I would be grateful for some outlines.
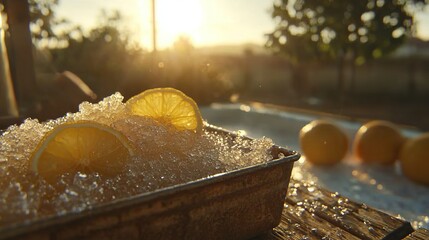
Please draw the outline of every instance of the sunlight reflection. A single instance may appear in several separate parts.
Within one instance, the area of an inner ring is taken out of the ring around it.
[[[245,112],[249,112],[251,110],[250,106],[242,104],[241,106],[240,104],[240,110],[241,110]]]

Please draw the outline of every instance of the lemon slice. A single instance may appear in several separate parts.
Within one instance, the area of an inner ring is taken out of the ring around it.
[[[88,173],[97,172],[103,176],[113,176],[119,174],[124,168],[126,164],[134,154],[132,146],[126,137],[119,132],[109,126],[89,121],[82,121],[74,123],[66,123],[58,126],[48,133],[39,144],[33,153],[30,159],[32,170],[44,178],[50,183],[54,184],[62,174],[79,172]]]
[[[189,97],[182,92],[173,88],[156,88],[147,90],[133,97],[126,102],[127,107],[131,114],[149,117],[154,119],[160,123],[173,125],[178,130],[189,130],[197,132],[201,131],[203,126],[201,114],[196,103]]]

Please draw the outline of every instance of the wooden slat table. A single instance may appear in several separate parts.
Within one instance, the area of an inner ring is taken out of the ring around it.
[[[421,228],[419,229],[418,229],[406,237],[405,240],[425,240],[429,239],[429,230]]]
[[[420,229],[414,232],[409,222],[394,217],[363,204],[352,201],[336,193],[328,191],[313,184],[303,183],[292,179],[288,191],[288,195],[282,215],[281,223],[266,235],[262,236],[256,239],[405,239],[429,239],[429,232],[425,229]]]

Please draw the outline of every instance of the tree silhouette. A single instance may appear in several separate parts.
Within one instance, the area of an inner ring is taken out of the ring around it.
[[[69,21],[63,18],[58,18],[55,13],[55,8],[59,5],[59,0],[28,0],[29,5],[30,21],[30,28],[32,35],[34,45],[39,48],[56,46],[60,43],[66,43],[71,33],[77,30],[80,30],[80,27],[72,25]],[[61,27],[61,31],[56,31],[56,29],[60,29]]]
[[[181,53],[188,54],[192,53],[192,52],[195,48],[192,43],[190,38],[187,36],[179,36],[173,44],[173,47],[174,51]]]
[[[316,60],[338,60],[338,87],[341,96],[344,92],[344,63],[346,59],[351,59],[354,64],[361,64],[369,60],[382,57],[399,47],[412,32],[413,20],[412,12],[424,6],[425,0],[414,0],[410,1],[400,0],[387,1],[383,0],[362,0],[358,1],[352,0],[335,1],[331,0],[280,0],[273,4],[272,16],[277,22],[274,31],[268,35],[267,46],[275,52],[287,56],[297,67],[301,63]]]
[[[123,87],[121,85],[136,81],[135,78],[140,78],[144,79],[145,74],[143,73],[147,64],[142,56],[143,52],[141,48],[134,48],[132,47],[128,36],[121,27],[123,22],[121,14],[118,11],[108,12],[103,11],[98,25],[90,30],[88,34],[78,33],[74,34],[79,36],[67,39],[68,47],[49,49],[52,56],[52,63],[58,71],[63,71],[68,70],[76,74],[86,81],[91,88],[101,97],[109,95]]]
[[[137,43],[133,41],[132,34],[127,27],[127,23],[118,11],[102,12],[98,24],[87,31],[83,31],[80,26],[74,26],[66,20],[59,19],[55,14],[56,7],[60,0],[29,0],[33,39],[37,50],[36,64],[40,85],[51,87],[55,73],[70,71],[78,76],[101,98],[119,90],[127,98],[136,94],[147,88],[166,86],[167,83],[184,90],[198,102],[204,104],[227,99],[236,87],[222,73],[223,69],[210,64],[210,59],[198,55],[190,39],[184,36],[178,38],[170,49],[157,52],[160,60],[154,64],[153,56]]]
[[[58,5],[58,0],[29,0],[30,19],[32,26],[31,28],[34,38],[39,40],[43,38],[54,37],[55,35],[53,31],[53,26],[60,24],[61,20],[57,20],[54,14],[53,8]]]
[[[235,87],[222,77],[222,70],[216,66],[212,66],[207,58],[199,55],[190,38],[186,36],[179,36],[173,44],[172,49],[169,54],[169,59],[165,64],[171,66],[164,68],[166,74],[165,78],[168,78],[171,85],[183,91],[198,102],[198,104],[208,104],[214,101],[222,101],[228,98]]]

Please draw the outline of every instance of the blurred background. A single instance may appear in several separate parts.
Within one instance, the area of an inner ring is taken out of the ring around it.
[[[169,86],[182,90],[202,106],[216,102],[259,102],[276,106],[326,112],[355,118],[383,119],[429,131],[429,9],[427,0],[345,0],[341,1],[325,0],[183,0],[179,1],[169,0],[1,0],[2,17],[0,63],[0,130],[29,116],[44,120],[58,117],[78,110],[78,104],[83,101],[97,102],[103,98],[119,91],[126,99],[148,88]]]

